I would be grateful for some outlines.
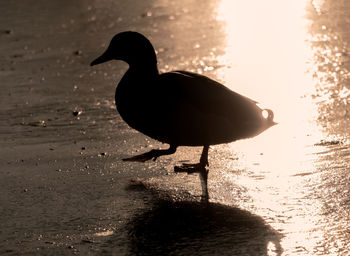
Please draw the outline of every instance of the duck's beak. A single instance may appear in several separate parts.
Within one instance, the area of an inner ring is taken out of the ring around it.
[[[92,66],[106,62],[112,60],[112,58],[111,58],[109,53],[108,50],[105,52],[100,56],[90,63],[90,66]]]

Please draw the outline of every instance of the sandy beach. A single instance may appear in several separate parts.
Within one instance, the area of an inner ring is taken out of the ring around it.
[[[346,255],[350,254],[349,217],[349,82],[348,16],[350,7],[345,1],[302,1],[282,6],[278,1],[270,0],[263,4],[257,1],[250,5],[222,0],[197,1],[189,0],[180,2],[164,0],[130,1],[7,1],[1,1],[0,34],[0,73],[1,83],[0,108],[0,255],[323,255]],[[141,32],[152,41],[157,53],[159,70],[163,72],[182,69],[206,75],[225,84],[231,89],[253,98],[274,110],[278,125],[256,138],[212,147],[209,153],[210,170],[209,181],[210,205],[200,204],[201,187],[198,176],[172,172],[175,164],[198,161],[202,148],[183,147],[175,154],[145,163],[123,162],[124,158],[156,148],[168,147],[130,128],[121,118],[115,108],[114,95],[116,86],[128,67],[126,63],[115,61],[94,67],[88,65],[104,51],[114,34],[129,30]]]

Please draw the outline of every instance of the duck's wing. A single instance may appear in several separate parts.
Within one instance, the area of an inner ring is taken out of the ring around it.
[[[208,114],[222,117],[235,122],[249,122],[261,117],[261,109],[257,106],[257,102],[251,99],[237,93],[229,89],[223,85],[205,76],[193,73],[182,71],[176,71],[160,75],[159,82],[159,87],[164,88],[158,90],[163,91],[164,89],[168,96],[169,104],[175,104],[174,108],[180,104],[190,105],[198,111],[204,114]]]
[[[230,90],[221,84],[207,77],[189,72],[181,71],[164,73],[160,75],[156,84],[157,88],[156,97],[161,101],[159,107],[162,108],[159,112],[163,118],[163,124],[168,137],[178,141],[178,145],[191,145],[216,144],[227,142],[246,137],[254,136],[262,117],[261,112],[262,110],[257,106],[255,101]]]
[[[179,75],[189,79],[188,82],[190,82],[192,86],[196,87],[201,86],[199,87],[207,86],[209,90],[212,90],[219,94],[223,93],[227,96],[230,95],[233,97],[235,97],[247,100],[247,102],[257,104],[258,102],[240,94],[236,93],[220,83],[207,77],[206,76],[191,72],[185,71],[172,71],[174,72],[165,73],[169,75],[172,74]]]

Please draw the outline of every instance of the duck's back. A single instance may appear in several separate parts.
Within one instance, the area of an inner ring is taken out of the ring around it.
[[[264,130],[264,120],[262,116],[262,110],[257,106],[255,101],[234,92],[217,82],[201,75],[183,71],[167,72],[148,79],[137,79],[132,83],[139,83],[133,93],[129,92],[128,100],[129,110],[125,111],[126,107],[118,109],[125,121],[132,127],[153,138],[166,143],[177,145],[195,146],[219,144],[233,141],[239,139],[252,137]]]

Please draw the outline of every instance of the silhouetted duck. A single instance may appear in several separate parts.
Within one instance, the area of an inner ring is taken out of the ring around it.
[[[127,161],[139,161],[143,162],[152,159],[154,160],[163,155],[169,155],[175,153],[178,146],[204,146],[199,164],[187,164],[179,167],[175,166],[175,171],[194,172],[199,172],[201,177],[203,194],[202,199],[208,201],[207,181],[208,151],[210,145],[226,143],[241,139],[254,137],[275,124],[272,110],[263,110],[256,105],[257,102],[230,90],[223,85],[205,76],[185,71],[176,71],[160,74],[157,67],[157,58],[153,47],[149,40],[139,33],[129,31],[120,33],[114,36],[107,50],[99,57],[92,62],[91,66],[112,60],[123,60],[129,64],[129,68],[117,86],[115,96],[116,106],[122,118],[133,128],[154,139],[170,145],[169,149],[154,149],[146,153],[125,159]],[[263,117],[263,111],[266,111],[267,116]]]

